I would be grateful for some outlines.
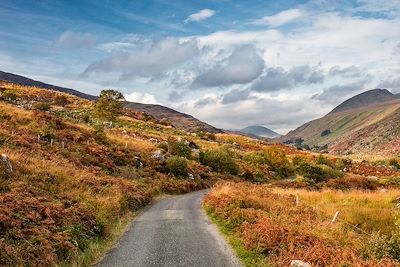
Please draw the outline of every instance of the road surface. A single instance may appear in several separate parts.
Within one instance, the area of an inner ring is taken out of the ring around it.
[[[131,267],[160,267],[164,266],[177,267],[181,266],[200,267],[223,267],[240,266],[238,259],[234,256],[230,248],[223,239],[214,225],[210,223],[200,205],[201,200],[206,193],[204,190],[183,195],[170,197],[160,201],[147,210],[135,219],[130,227],[122,237],[114,248],[110,250],[102,260],[97,265],[97,267],[123,267],[127,266]]]

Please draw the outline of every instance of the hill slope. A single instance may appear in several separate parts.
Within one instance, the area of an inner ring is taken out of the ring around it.
[[[400,152],[400,99],[398,99],[387,90],[371,90],[347,100],[325,116],[321,118],[307,123],[290,132],[282,138],[285,141],[292,141],[299,138],[304,139],[304,144],[311,146],[321,146],[328,145],[328,149],[331,153],[342,154],[352,154],[367,155],[373,153],[373,155],[394,156]],[[376,101],[372,101],[371,96],[376,95]]]
[[[381,103],[398,99],[399,98],[398,96],[393,94],[386,89],[374,89],[362,93],[355,96],[345,101],[333,109],[330,113],[334,113],[351,109],[356,108],[363,107],[374,104]]]
[[[279,135],[279,134],[265,127],[261,126],[248,126],[239,131],[243,133],[244,133],[261,137],[272,138],[278,137]]]
[[[170,108],[159,105],[144,104],[132,102],[126,102],[126,107],[142,112],[144,112],[154,117],[159,120],[163,120],[170,123],[177,128],[190,131],[194,131],[200,128],[207,132],[215,133],[222,132],[222,131],[187,114],[181,113]],[[6,81],[26,86],[30,86],[57,91],[70,94],[82,98],[90,100],[96,100],[97,97],[77,91],[77,90],[56,86],[33,80],[26,77],[6,72],[0,71],[0,80]]]

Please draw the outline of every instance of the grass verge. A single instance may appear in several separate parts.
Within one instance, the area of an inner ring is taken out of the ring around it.
[[[228,242],[233,249],[236,255],[239,259],[242,264],[246,267],[269,267],[273,265],[269,264],[266,257],[255,252],[247,249],[246,248],[242,240],[234,235],[232,230],[231,230],[225,225],[223,221],[214,214],[211,207],[207,205],[203,205],[207,215],[213,224],[215,224],[219,230]]]

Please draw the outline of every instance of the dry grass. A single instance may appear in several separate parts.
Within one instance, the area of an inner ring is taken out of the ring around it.
[[[266,186],[254,185],[243,183],[227,183],[216,186],[206,198],[204,203],[209,212],[223,221],[225,226],[229,228],[231,234],[241,239],[248,250],[268,257],[269,262],[275,266],[289,266],[292,259],[300,259],[308,262],[314,266],[398,266],[398,262],[388,257],[378,258],[371,251],[369,247],[369,233],[383,229],[389,232],[397,230],[395,223],[395,211],[391,201],[399,191],[391,191],[382,196],[378,193],[353,192],[349,193],[332,191],[314,192],[299,190],[270,189]],[[330,224],[333,215],[338,209],[341,213],[339,223]],[[300,196],[301,204],[296,206],[296,194]]]

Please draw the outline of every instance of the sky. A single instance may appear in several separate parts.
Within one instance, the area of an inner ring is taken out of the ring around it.
[[[175,0],[99,0],[95,1],[81,0],[58,1],[54,0],[0,0],[0,70],[14,73],[52,84],[71,88],[97,96],[101,90],[111,88],[121,91],[129,101],[164,105],[189,114],[219,128],[237,130],[250,125],[262,125],[283,134],[308,121],[322,116],[346,99],[358,93],[375,88],[386,88],[395,93],[400,91],[400,0],[303,0],[274,1],[270,0],[203,0],[199,1]]]

